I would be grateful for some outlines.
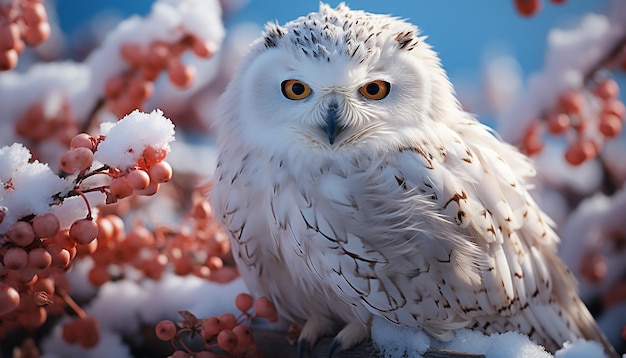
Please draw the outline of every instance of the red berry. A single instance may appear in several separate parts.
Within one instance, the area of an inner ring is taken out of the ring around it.
[[[202,331],[201,329],[201,334],[203,339],[208,341],[214,338],[222,329],[220,320],[216,316],[212,316],[203,320],[201,325]]]
[[[9,230],[7,233],[8,238],[16,245],[24,247],[30,245],[34,241],[35,237],[35,233],[33,228],[31,224],[27,222],[23,221],[17,221]]]
[[[98,288],[111,280],[111,276],[106,266],[107,265],[103,265],[95,264],[89,271],[87,276],[90,283]]]
[[[150,167],[149,171],[149,175],[153,182],[158,183],[163,183],[169,181],[172,177],[172,169],[168,162],[160,161]]]
[[[84,245],[88,244],[96,238],[98,233],[98,226],[96,222],[92,220],[88,219],[81,219],[74,222],[70,227],[69,233],[69,237],[78,244],[82,244]]]
[[[62,339],[66,342],[72,344],[76,343],[78,341],[79,333],[78,329],[80,328],[79,325],[76,325],[76,321],[72,321],[65,323],[62,328]]]
[[[6,284],[0,281],[0,316],[13,312],[20,304],[20,295],[17,290],[13,287]]]
[[[45,214],[37,216],[33,219],[32,224],[33,229],[36,237],[43,238],[52,238],[56,236],[60,229],[60,223],[56,215],[50,213]]]
[[[40,248],[35,248],[31,249],[28,253],[28,265],[33,268],[38,270],[42,270],[48,268],[52,263],[52,256],[48,251],[43,248],[39,247]]]
[[[590,282],[596,283],[602,280],[606,275],[608,271],[606,259],[603,255],[596,251],[590,250],[585,253],[582,261],[582,265],[580,271],[581,275]]]
[[[239,346],[243,347],[247,347],[253,343],[253,336],[249,326],[242,325],[238,325],[232,329],[233,333],[237,336],[237,341]]]
[[[602,99],[606,100],[619,97],[619,86],[617,82],[610,78],[597,83],[594,88],[595,95]]]
[[[558,135],[563,133],[565,131],[570,127],[570,118],[568,114],[562,113],[553,112],[548,115],[547,120],[547,127],[549,132],[554,135]]]
[[[542,5],[541,0],[515,0],[515,5],[518,12],[520,14],[523,16],[528,17],[533,15],[541,9]]]
[[[176,326],[172,321],[168,320],[162,320],[155,326],[155,330],[157,338],[164,341],[168,341],[174,339],[177,331]]]
[[[220,322],[220,327],[223,329],[233,329],[237,324],[237,320],[234,314],[230,313],[222,313],[217,317]]]
[[[589,159],[593,158],[597,155],[598,151],[596,144],[590,141],[586,140],[578,140],[571,144],[567,149],[565,153],[565,157],[566,161],[572,165],[580,165],[585,161]]]
[[[611,113],[605,112],[601,112],[599,120],[599,130],[605,137],[609,138],[613,138],[620,134],[623,127],[623,123],[621,119],[617,116]]]
[[[258,298],[254,303],[253,307],[255,312],[257,316],[266,318],[274,316],[277,312],[273,302],[268,299],[268,298],[263,296]]]
[[[91,149],[84,147],[78,147],[69,150],[73,152],[73,162],[74,168],[80,170],[84,170],[90,167],[93,161],[93,153]]]
[[[150,178],[149,174],[145,171],[140,169],[132,170],[126,175],[126,177],[129,186],[134,190],[144,190],[149,186],[150,182]]]
[[[622,102],[618,99],[609,99],[603,103],[602,110],[602,112],[612,113],[613,114],[620,118],[624,118],[626,111],[626,107],[623,102]]]
[[[81,148],[81,147],[89,149],[89,150],[93,151],[95,148],[94,144],[95,140],[93,137],[86,133],[79,133],[72,138],[70,144],[70,148]]]
[[[246,293],[241,293],[236,296],[235,301],[236,306],[240,311],[245,312],[246,312],[252,308],[254,301],[253,297],[250,295]]]
[[[19,247],[10,247],[4,254],[2,262],[5,267],[10,270],[20,270],[27,266],[28,260],[28,254],[23,248]]]
[[[113,179],[109,185],[109,190],[110,188],[111,195],[117,199],[122,199],[127,197],[133,194],[133,188],[129,184],[125,177],[118,177]]]
[[[168,67],[168,75],[171,82],[175,85],[181,88],[185,88],[190,86],[193,82],[195,78],[196,74],[195,68],[191,66],[184,65],[178,58],[173,58],[175,59],[170,60]]]
[[[558,109],[567,114],[581,114],[584,102],[584,98],[582,94],[572,90],[570,90],[563,93],[558,97],[557,101],[557,105]]]
[[[238,340],[236,334],[232,330],[228,329],[223,329],[217,336],[217,342],[219,347],[228,352],[233,351],[238,345]]]
[[[91,316],[87,316],[76,321],[79,327],[79,334],[77,343],[84,348],[91,348],[96,346],[99,342],[99,327],[98,321],[95,317]]]

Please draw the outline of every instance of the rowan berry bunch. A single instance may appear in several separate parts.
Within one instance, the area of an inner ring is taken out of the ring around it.
[[[0,271],[0,337],[15,328],[36,329],[45,323],[49,314],[62,314],[67,306],[78,313],[84,314],[67,293],[68,286],[63,274],[72,266],[72,261],[76,255],[78,246],[87,245],[95,239],[97,232],[97,225],[89,219],[81,219],[74,222],[68,230],[60,230],[59,219],[51,213],[21,219],[14,224],[5,235],[0,237],[0,257],[2,264]]]
[[[24,50],[24,42],[32,46],[39,44],[47,39],[50,34],[50,25],[47,20],[47,14],[42,0],[11,0],[0,3],[0,71],[4,71],[12,69],[17,65],[19,54]]]
[[[573,165],[578,165],[597,156],[606,141],[614,138],[620,134],[623,128],[626,111],[624,104],[619,98],[619,87],[616,81],[610,78],[594,81],[587,86],[579,90],[569,90],[562,93],[558,97],[554,107],[538,121],[528,128],[522,143],[523,148],[527,154],[532,155],[541,151],[543,147],[542,133],[544,128],[550,134],[554,136],[565,136],[569,143],[564,155],[567,162]]]
[[[31,148],[36,149],[38,144],[52,139],[58,142],[63,146],[68,146],[73,138],[79,131],[77,121],[66,98],[55,98],[49,98],[50,101],[58,101],[57,106],[49,106],[53,110],[46,110],[44,103],[38,101],[30,105],[18,119],[15,124],[15,133],[23,138],[28,140]]]
[[[273,303],[267,297],[261,297],[255,300],[249,294],[241,293],[235,297],[236,306],[241,312],[239,316],[229,313],[223,313],[217,316],[212,316],[205,319],[198,319],[188,311],[178,312],[184,319],[176,323],[169,320],[160,321],[155,328],[157,338],[164,341],[170,341],[175,351],[169,356],[174,358],[183,357],[259,357],[258,350],[253,338],[250,323],[254,318],[264,318],[271,322],[277,322],[277,312]],[[197,352],[192,350],[187,342],[198,337],[202,340],[202,350]]]
[[[97,320],[86,315],[67,293],[68,288],[64,276],[78,254],[94,253],[97,247],[106,243],[102,238],[108,231],[101,229],[106,219],[95,220],[94,207],[102,202],[112,203],[131,194],[152,195],[158,190],[160,184],[169,180],[173,174],[171,168],[164,159],[169,149],[168,143],[172,138],[173,125],[157,111],[150,114],[136,113],[110,126],[108,134],[94,137],[83,133],[71,138],[70,149],[60,156],[60,169],[70,175],[65,179],[55,176],[46,165],[29,161],[30,156],[27,149],[20,145],[0,148],[0,155],[7,166],[2,173],[3,195],[7,206],[0,209],[0,223],[7,227],[0,235],[0,336],[15,328],[36,329],[45,323],[49,313],[61,314],[69,307],[79,318],[64,328],[64,337],[69,342],[75,342],[84,347],[92,347],[98,343]],[[137,145],[132,138],[124,135],[129,126],[141,126],[145,120],[155,124],[155,129],[145,132],[144,142]],[[62,208],[74,199],[84,202],[85,210],[63,212]],[[104,196],[107,200],[94,200],[87,196],[94,193]],[[116,222],[118,231],[124,227],[107,215],[106,223]],[[99,156],[112,164],[103,164],[93,159]],[[37,184],[34,178],[39,178],[45,182]],[[142,150],[137,156],[132,152]],[[35,189],[36,184],[43,189]]]
[[[516,9],[519,14],[523,16],[528,17],[532,16],[541,10],[543,6],[543,0],[514,0],[514,4]],[[566,0],[550,0],[551,3],[556,4],[562,4],[566,2]]]
[[[198,199],[184,219],[180,228],[176,230],[165,226],[157,226],[153,231],[137,222],[129,231],[125,232],[123,220],[118,216],[113,214],[103,215],[96,220],[99,228],[96,247],[92,251],[86,250],[82,254],[90,256],[95,263],[88,273],[88,280],[95,286],[99,286],[111,280],[110,266],[116,266],[120,275],[124,275],[124,267],[132,266],[146,277],[158,281],[167,269],[181,276],[192,274],[215,282],[226,283],[238,277],[238,273],[230,255],[230,246],[227,237],[217,222],[211,215],[211,208],[206,200]]]
[[[120,48],[120,54],[130,67],[124,72],[109,78],[105,84],[105,95],[108,108],[119,117],[125,115],[136,109],[142,109],[144,101],[148,100],[152,95],[154,87],[154,82],[159,76],[162,71],[167,71],[169,80],[176,86],[180,88],[186,88],[191,85],[196,75],[195,68],[184,64],[179,57],[190,48],[197,57],[208,58],[212,54],[210,46],[192,34],[187,34],[178,41],[171,43],[163,41],[154,41],[145,46],[137,43],[125,43]]]

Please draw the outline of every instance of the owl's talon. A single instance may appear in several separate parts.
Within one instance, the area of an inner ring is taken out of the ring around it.
[[[331,343],[329,346],[328,353],[328,357],[331,358],[332,358],[334,353],[337,348],[341,346],[341,342],[339,339],[335,338]]]
[[[303,358],[304,356],[304,352],[305,348],[308,344],[308,342],[306,339],[302,338],[301,337],[298,341],[297,349],[298,353],[298,358]]]

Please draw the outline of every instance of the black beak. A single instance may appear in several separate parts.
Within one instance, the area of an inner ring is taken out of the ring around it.
[[[329,142],[332,146],[334,144],[335,138],[340,131],[341,128],[337,125],[338,113],[338,104],[335,102],[331,102],[328,108],[328,113],[327,111],[325,130],[329,140]]]

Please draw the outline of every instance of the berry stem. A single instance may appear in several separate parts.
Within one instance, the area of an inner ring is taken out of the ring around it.
[[[87,315],[85,311],[78,305],[64,289],[57,288],[56,293],[56,294],[60,296],[68,307],[74,311],[79,318],[83,319],[87,317]]]

